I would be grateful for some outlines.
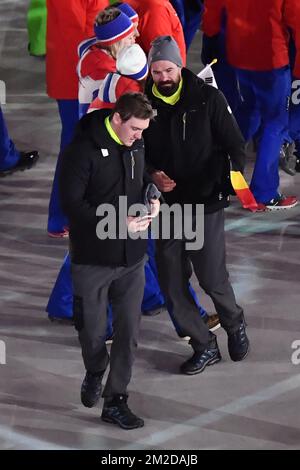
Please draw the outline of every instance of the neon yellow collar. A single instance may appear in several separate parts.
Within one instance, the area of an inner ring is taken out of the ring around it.
[[[153,84],[152,91],[153,95],[158,98],[162,100],[166,103],[172,105],[174,105],[179,101],[181,94],[183,84],[183,80],[181,79],[179,86],[175,93],[173,95],[166,97],[168,96],[163,96],[158,90],[155,84]]]
[[[119,138],[113,129],[110,122],[109,117],[110,116],[107,116],[104,121],[106,128],[108,132],[112,139],[120,145],[124,145],[122,141]]]

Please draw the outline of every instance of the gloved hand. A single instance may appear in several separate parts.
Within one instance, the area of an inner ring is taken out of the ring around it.
[[[152,206],[151,208],[152,202],[150,201],[154,200],[158,200],[160,198],[161,194],[157,187],[154,183],[149,183],[146,187],[144,193],[144,201],[143,201],[147,209],[147,212],[149,215],[152,211]]]

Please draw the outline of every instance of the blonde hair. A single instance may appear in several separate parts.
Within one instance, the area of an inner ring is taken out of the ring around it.
[[[115,43],[110,46],[109,45],[110,53],[116,60],[119,53],[126,45],[126,39],[128,38],[124,38],[119,41]]]

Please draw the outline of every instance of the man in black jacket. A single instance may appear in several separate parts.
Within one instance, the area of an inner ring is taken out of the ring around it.
[[[148,57],[152,79],[147,83],[146,92],[157,115],[145,134],[146,161],[156,186],[163,192],[164,199],[169,206],[177,202],[184,210],[184,204],[191,204],[194,210],[197,204],[204,204],[204,244],[202,249],[186,250],[185,239],[161,239],[157,241],[157,263],[161,287],[167,299],[168,304],[172,306],[175,319],[184,334],[191,337],[190,343],[194,350],[194,355],[181,366],[181,372],[190,375],[202,372],[207,365],[211,365],[219,361],[221,357],[215,337],[197,314],[197,308],[189,293],[187,286],[193,269],[201,287],[211,298],[220,317],[221,324],[228,334],[228,347],[230,356],[233,361],[239,361],[245,358],[249,349],[249,342],[246,335],[243,309],[237,305],[226,267],[225,256],[224,209],[229,203],[229,195],[233,190],[230,181],[230,168],[242,172],[245,160],[244,141],[222,92],[206,84],[190,71],[182,66],[179,50],[175,41],[169,36],[160,36],[152,44]]]
[[[104,399],[102,418],[105,422],[115,423],[126,430],[144,426],[143,420],[133,414],[127,406],[127,387],[130,380],[133,361],[136,348],[142,299],[144,288],[144,269],[147,241],[147,232],[151,218],[136,216],[131,211],[134,204],[141,204],[143,200],[144,170],[144,149],[142,133],[148,126],[153,114],[152,108],[146,97],[138,92],[121,96],[112,110],[99,110],[85,116],[80,121],[74,138],[63,154],[60,181],[61,203],[70,223],[70,249],[72,264],[72,276],[74,292],[74,319],[82,349],[83,360],[87,372],[81,388],[81,400],[85,407],[92,407],[98,402],[102,389],[101,382],[110,358],[110,370],[103,393]],[[105,343],[107,317],[106,312],[109,301],[113,307],[114,319],[114,338],[109,359]],[[151,215],[155,216],[159,210],[159,201],[152,201]],[[145,232],[145,236],[137,238],[137,233],[130,237],[128,232]],[[118,214],[119,222],[112,217]]]

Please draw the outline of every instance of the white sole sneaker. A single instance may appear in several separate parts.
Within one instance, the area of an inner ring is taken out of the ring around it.
[[[269,211],[273,211],[286,210],[290,209],[294,207],[298,204],[298,201],[296,201],[296,202],[290,205],[284,206],[266,206],[266,210]]]
[[[213,332],[220,328],[221,326],[221,325],[219,322],[218,324],[211,328],[210,329],[211,332]]]

